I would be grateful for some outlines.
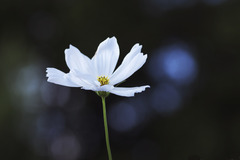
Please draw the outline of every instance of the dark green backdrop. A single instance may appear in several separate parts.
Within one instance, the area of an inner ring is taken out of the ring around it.
[[[110,140],[114,160],[232,160],[238,160],[240,155],[240,59],[240,1],[235,0],[131,0],[127,1],[93,0],[64,0],[34,1],[26,0],[20,1],[14,0],[10,1],[2,0],[0,6],[0,67],[1,75],[0,82],[1,86],[0,95],[0,160],[107,160],[107,154],[105,144],[102,116],[101,100],[94,92],[54,85],[46,82],[45,71],[47,67],[55,67],[63,71],[68,72],[64,57],[64,50],[71,44],[77,47],[87,56],[92,57],[97,49],[98,44],[108,37],[116,36],[121,50],[120,62],[136,42],[143,45],[142,52],[148,54],[148,59],[145,65],[121,86],[138,86],[148,84],[152,87],[132,98],[128,98],[111,95],[107,100],[107,108],[110,131]]]

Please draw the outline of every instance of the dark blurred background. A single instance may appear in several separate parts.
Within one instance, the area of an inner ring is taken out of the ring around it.
[[[26,0],[21,1],[15,0],[10,1],[2,0],[0,7],[0,69],[1,73],[0,108],[0,160],[107,160],[107,154],[105,144],[101,100],[94,92],[60,86],[48,83],[45,76],[46,67],[54,67],[66,72],[70,71],[65,64],[64,51],[71,44],[79,48],[81,52],[90,57],[94,55],[98,45],[108,37],[116,36],[120,47],[121,53],[119,65],[123,58],[135,43],[143,44],[142,52],[148,54],[148,59],[145,65],[121,86],[133,86],[148,85],[152,87],[141,94],[137,94],[132,98],[128,98],[111,95],[107,99],[107,110],[109,123],[110,141],[114,160],[240,160],[240,104],[239,100],[240,74],[240,0],[121,0],[115,1],[105,0],[99,1],[95,0],[50,0],[46,1],[38,0],[34,1]]]

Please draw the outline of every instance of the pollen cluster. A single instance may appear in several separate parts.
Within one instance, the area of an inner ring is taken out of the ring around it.
[[[99,76],[98,79],[99,83],[100,81],[101,86],[109,84],[109,78],[104,76]]]

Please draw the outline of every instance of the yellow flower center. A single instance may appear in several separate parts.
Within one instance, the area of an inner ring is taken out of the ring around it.
[[[109,84],[109,78],[104,76],[98,76],[98,81],[100,82],[101,86]]]

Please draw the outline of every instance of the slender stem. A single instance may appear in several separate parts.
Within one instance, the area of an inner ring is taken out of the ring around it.
[[[105,132],[105,136],[107,149],[109,160],[112,160],[111,150],[109,140],[108,128],[107,119],[106,110],[105,97],[100,97],[102,98],[103,112],[104,124]]]

